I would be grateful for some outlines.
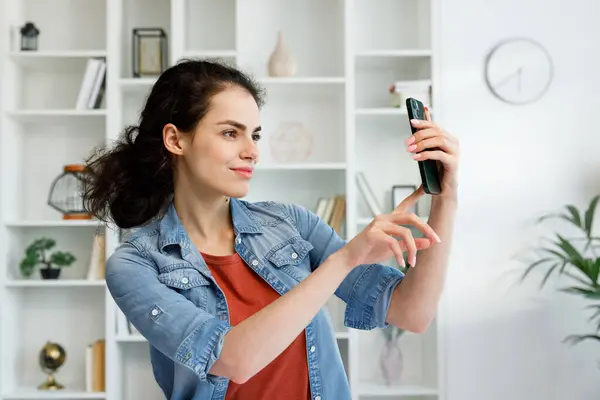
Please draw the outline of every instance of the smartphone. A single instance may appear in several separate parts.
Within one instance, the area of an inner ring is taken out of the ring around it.
[[[424,189],[427,194],[436,195],[441,193],[441,180],[436,160],[426,160],[422,161],[418,161],[418,163],[421,179]],[[406,98],[406,104],[410,127],[413,135],[419,130],[410,123],[410,119],[426,120],[424,106],[422,102],[413,98]],[[437,150],[435,147],[430,150]]]

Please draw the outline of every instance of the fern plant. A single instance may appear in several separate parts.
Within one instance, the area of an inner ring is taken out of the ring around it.
[[[538,223],[550,219],[558,219],[574,227],[581,235],[567,238],[559,233],[555,233],[553,238],[548,240],[548,244],[544,245],[537,249],[540,254],[537,259],[530,263],[521,275],[521,282],[534,270],[541,268],[547,268],[539,286],[542,288],[553,274],[566,277],[570,280],[570,285],[560,288],[559,291],[581,297],[592,302],[587,308],[592,311],[589,321],[593,323],[596,331],[586,334],[573,334],[566,337],[564,341],[572,344],[576,344],[586,340],[593,340],[600,341],[600,284],[599,280],[600,262],[597,250],[599,246],[600,237],[593,236],[594,215],[600,196],[595,196],[591,200],[586,209],[581,211],[573,205],[566,205],[562,211],[541,216],[537,221]]]

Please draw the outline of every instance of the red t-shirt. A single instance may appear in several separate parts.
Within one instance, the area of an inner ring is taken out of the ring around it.
[[[303,331],[280,355],[264,368],[242,385],[230,382],[225,400],[252,400],[269,399],[304,400],[311,399],[309,384],[305,331]],[[278,298],[279,294],[244,262],[238,254],[223,256],[215,256],[202,253],[204,259],[220,287],[223,291],[229,308],[231,326],[235,326]]]

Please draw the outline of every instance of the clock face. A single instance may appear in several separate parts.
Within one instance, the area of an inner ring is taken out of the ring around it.
[[[501,43],[492,50],[487,58],[485,75],[488,86],[495,96],[508,103],[515,104],[527,104],[537,100],[546,92],[553,77],[553,70],[552,61],[547,51],[538,43],[529,39],[512,39]]]

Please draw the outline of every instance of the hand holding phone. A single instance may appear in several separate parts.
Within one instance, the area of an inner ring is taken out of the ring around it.
[[[423,161],[418,161],[419,170],[423,187],[425,192],[432,195],[436,195],[441,193],[441,182],[440,175],[436,160],[425,160]],[[405,100],[408,113],[409,122],[411,129],[413,135],[418,131],[409,121],[413,119],[422,120],[426,120],[424,106],[422,102],[413,98],[409,98]],[[434,147],[430,150],[436,150]]]

